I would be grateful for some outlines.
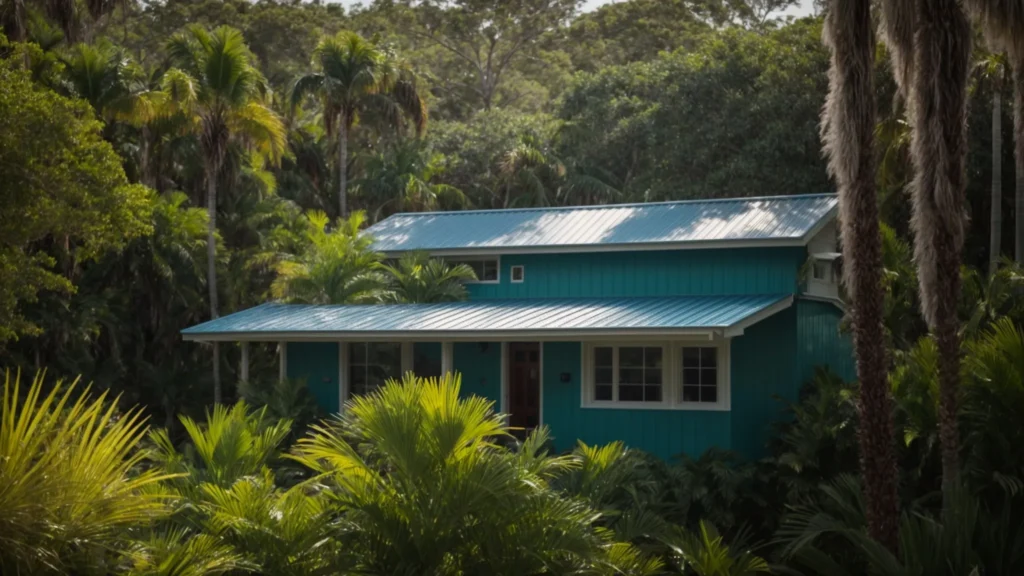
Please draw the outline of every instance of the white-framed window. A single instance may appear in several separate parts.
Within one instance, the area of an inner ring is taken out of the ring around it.
[[[348,344],[349,381],[349,396],[355,396],[371,393],[383,385],[388,380],[401,378],[402,368],[402,344],[395,342],[353,342]]]
[[[477,280],[468,283],[498,283],[500,280],[500,259],[497,257],[463,257],[461,258],[445,258],[446,262],[451,266],[455,266],[460,264],[464,264],[472,268],[476,275]]]
[[[510,279],[512,283],[520,283],[524,282],[525,278],[525,267],[522,265],[515,265],[510,267]]]
[[[634,342],[592,342],[584,344],[582,373],[583,377],[582,403],[584,407],[601,408],[638,408],[704,410],[730,410],[729,339],[716,341]]]

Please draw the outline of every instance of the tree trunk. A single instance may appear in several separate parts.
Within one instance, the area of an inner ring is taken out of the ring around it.
[[[967,147],[966,113],[967,109],[967,81],[972,43],[971,28],[958,0],[919,0],[915,41],[914,78],[910,98],[912,136],[911,155],[914,164],[913,211],[911,222],[915,238],[915,259],[918,265],[922,312],[935,337],[938,350],[939,409],[938,419],[941,447],[944,494],[948,497],[959,478],[959,438],[957,426],[957,405],[960,365],[959,323],[957,309],[960,290],[960,266],[964,235],[965,166]]]
[[[1001,93],[998,85],[993,88],[992,105],[992,117],[991,148],[992,158],[990,229],[990,252],[989,273],[990,277],[995,274],[998,268],[1001,252],[1002,206],[1002,147],[1001,122],[1002,118]]]
[[[860,461],[866,501],[868,530],[873,538],[891,550],[897,549],[899,511],[892,417],[892,406],[887,379],[887,364],[883,324],[882,251],[875,178],[874,132],[876,120],[874,83],[874,43],[869,0],[835,0],[826,17],[824,37],[831,50],[830,91],[823,113],[822,134],[829,170],[838,184],[845,282],[852,299],[852,320],[857,369],[860,385],[859,403],[860,421],[859,429]]]
[[[151,135],[148,126],[143,125],[140,131],[139,165],[140,179],[141,183],[146,186],[155,189],[155,187],[151,173]]]
[[[1015,203],[1014,207],[1015,221],[1015,250],[1014,255],[1016,263],[1024,265],[1024,69],[1024,58],[1019,58],[1013,64],[1014,100],[1014,145],[1015,167]]]
[[[216,183],[219,167],[216,162],[212,162],[207,171],[207,199],[208,221],[207,231],[208,283],[211,320],[219,317],[218,295],[216,269],[216,234],[217,198]],[[221,403],[222,396],[221,391],[219,343],[213,342],[213,365],[214,399],[215,404]]]
[[[347,198],[347,173],[348,151],[348,137],[349,133],[348,116],[343,110],[340,114],[339,131],[338,161],[339,183],[339,218],[344,219],[348,217]]]

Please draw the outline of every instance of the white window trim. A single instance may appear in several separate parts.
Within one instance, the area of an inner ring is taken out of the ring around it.
[[[488,261],[492,260],[496,261],[496,267],[497,275],[495,280],[485,281],[487,280],[467,280],[463,284],[482,285],[492,285],[501,283],[502,270],[501,259],[501,255],[495,256],[468,256],[464,257],[456,256],[452,256],[445,258],[447,263],[453,262],[463,263],[473,261]]]
[[[510,283],[523,283],[525,280],[525,265],[514,265],[510,267]],[[517,268],[521,271],[521,275],[520,279],[516,280],[515,277],[515,273],[514,273]]]
[[[731,410],[731,339],[724,339],[709,340],[686,340],[655,342],[646,341],[584,342],[581,357],[581,407],[591,409],[650,410],[727,411]],[[628,346],[663,347],[662,402],[611,401],[594,401],[595,392],[593,360],[595,347],[617,347]],[[698,402],[684,402],[682,392],[682,350],[684,346],[707,347],[714,347],[718,349],[718,401],[714,403]]]

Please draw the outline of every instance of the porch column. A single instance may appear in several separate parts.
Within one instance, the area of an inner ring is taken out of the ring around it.
[[[414,342],[401,342],[401,370],[403,379],[406,373],[413,371],[414,367]]]
[[[451,341],[442,342],[442,354],[441,371],[443,376],[449,373],[453,372],[453,344]]]
[[[240,381],[243,383],[249,383],[250,353],[250,343],[244,341],[240,343],[241,348]]]
[[[287,379],[287,343],[282,341],[278,343],[279,361],[279,380],[283,381]]]
[[[350,362],[349,355],[349,347],[347,342],[342,341],[338,343],[339,348],[338,359],[338,375],[339,397],[338,414],[344,413],[345,404],[349,396],[349,366]]]

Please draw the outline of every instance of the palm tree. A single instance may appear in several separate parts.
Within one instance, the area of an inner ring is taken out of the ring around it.
[[[428,253],[411,253],[403,256],[396,265],[386,265],[382,267],[388,276],[389,284],[387,291],[382,295],[382,301],[397,303],[422,303],[449,302],[467,300],[468,293],[464,285],[465,281],[474,281],[478,278],[471,267],[465,264],[449,265],[443,260],[431,258]]]
[[[614,541],[593,525],[602,516],[583,500],[567,496],[551,487],[554,479],[578,464],[572,455],[550,457],[543,448],[549,438],[545,429],[535,430],[516,452],[497,445],[512,438],[502,416],[492,411],[493,402],[476,396],[461,398],[459,376],[447,375],[441,379],[419,380],[410,374],[401,382],[392,382],[370,395],[353,397],[343,414],[328,424],[314,426],[311,436],[300,440],[292,457],[321,474],[337,507],[344,512],[337,539],[360,560],[353,572],[384,574],[494,574],[650,573],[661,568],[657,562],[642,556],[627,543]]]
[[[364,176],[356,181],[360,195],[366,198],[366,202],[375,205],[374,219],[379,220],[382,216],[401,211],[448,210],[463,209],[469,205],[469,200],[462,191],[453,186],[433,181],[440,172],[444,157],[439,154],[429,156],[422,142],[415,140],[398,143],[384,151],[373,154],[364,162]]]
[[[109,122],[115,120],[138,124],[152,117],[161,95],[155,91],[149,90],[142,70],[121,53],[119,49],[104,40],[93,44],[76,44],[60,57],[64,65],[64,75],[75,95],[88,101],[99,116]]]
[[[376,115],[391,128],[402,129],[406,116],[413,122],[417,134],[423,133],[427,120],[426,106],[417,90],[415,76],[391,54],[378,48],[354,32],[342,32],[337,35],[321,39],[314,52],[313,65],[316,71],[301,77],[295,83],[292,94],[293,107],[309,95],[314,95],[321,100],[326,133],[337,140],[338,199],[339,217],[346,218],[348,214],[347,198],[349,143],[351,131],[363,114]]]
[[[197,26],[192,26],[171,38],[167,47],[170,59],[177,67],[167,72],[164,78],[164,89],[170,97],[175,111],[185,116],[199,139],[207,187],[208,232],[207,236],[208,282],[211,318],[219,317],[216,271],[217,255],[217,184],[228,148],[233,141],[239,141],[276,161],[284,150],[285,132],[281,120],[264,102],[266,82],[255,66],[254,57],[248,49],[240,32],[224,25],[211,32]],[[221,402],[221,391],[219,367],[219,347],[214,343],[213,365],[215,402]]]
[[[573,168],[554,155],[553,151],[530,137],[526,137],[516,146],[507,152],[502,159],[499,171],[501,179],[497,193],[499,206],[504,208],[516,206],[585,205],[607,202],[619,196],[619,191],[602,180]]]
[[[923,0],[918,3],[888,0],[884,11],[887,40],[892,48],[895,72],[907,101],[911,127],[911,157],[914,168],[912,191],[913,213],[911,221],[915,239],[915,260],[917,264],[923,316],[934,334],[939,351],[940,412],[939,421],[942,450],[943,485],[947,492],[955,486],[959,473],[959,435],[957,429],[958,386],[960,374],[960,340],[957,310],[960,291],[960,259],[965,235],[964,224],[965,165],[967,146],[966,114],[967,88],[972,40],[970,25],[958,0]]]
[[[861,417],[859,432],[861,468],[867,505],[867,524],[871,536],[888,548],[896,549],[899,514],[891,403],[886,376],[887,365],[883,323],[882,252],[875,184],[874,136],[876,111],[873,81],[874,43],[869,0],[836,0],[826,15],[824,39],[831,49],[830,92],[823,112],[822,134],[830,172],[838,184],[843,245],[845,285],[852,302],[851,312],[857,369],[861,390],[859,397]]]
[[[145,419],[139,410],[117,413],[117,398],[93,397],[72,385],[45,386],[42,372],[25,389],[19,385],[20,375],[6,374],[0,404],[0,542],[0,572],[34,574],[107,573],[112,566],[103,567],[104,553],[128,551],[124,531],[142,529],[168,510],[159,494],[151,488],[168,476],[156,470],[141,471],[137,469],[145,455],[136,449],[146,432]]]
[[[271,287],[272,294],[277,298],[295,303],[318,304],[345,304],[377,302],[386,284],[386,279],[377,269],[382,256],[370,249],[373,239],[359,232],[365,220],[364,212],[355,212],[346,220],[339,221],[337,230],[327,232],[328,218],[323,212],[312,212],[309,216],[310,229],[307,234],[309,244],[304,253],[279,264],[277,277]]]
[[[1012,71],[1012,80],[1014,88],[1014,147],[1016,184],[1015,203],[1015,261],[1019,264],[1024,264],[1024,37],[1020,32],[1024,27],[1024,4],[1010,0],[967,0],[968,6],[980,22],[983,33],[995,50],[1006,51]]]

